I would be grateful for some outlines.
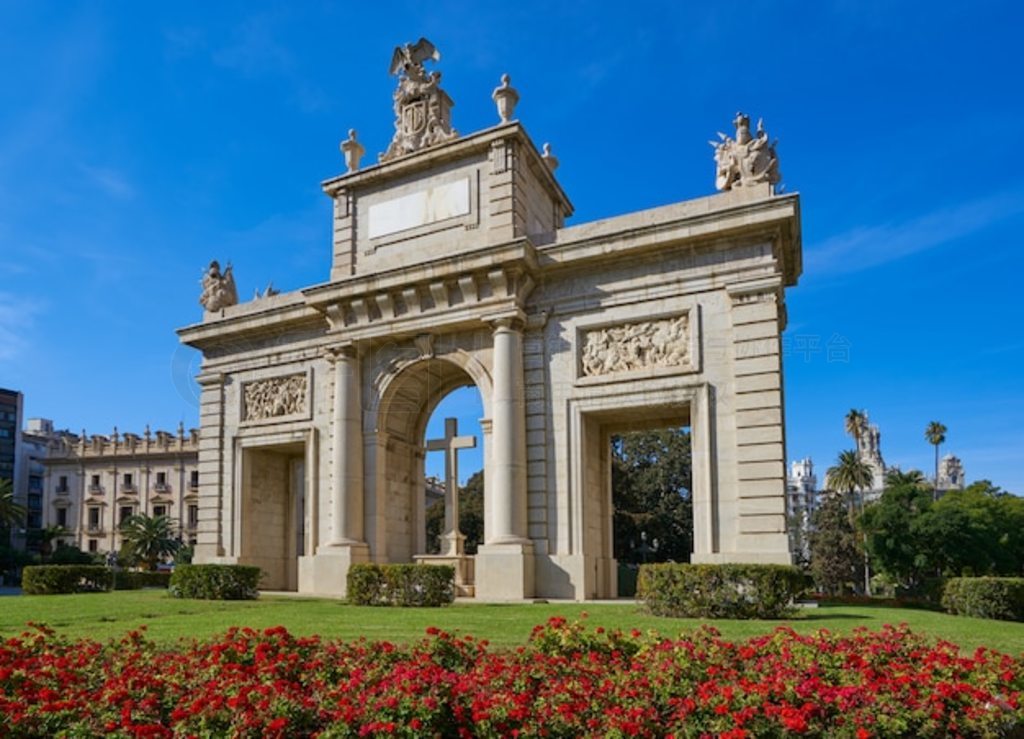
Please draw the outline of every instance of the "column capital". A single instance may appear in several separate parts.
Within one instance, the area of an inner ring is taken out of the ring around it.
[[[514,309],[505,312],[487,315],[483,317],[484,321],[491,325],[492,329],[496,332],[503,331],[509,331],[522,332],[526,324],[526,315],[521,309]]]
[[[323,351],[323,356],[328,362],[333,364],[340,361],[349,360],[358,358],[358,346],[353,342],[343,342],[326,347]]]

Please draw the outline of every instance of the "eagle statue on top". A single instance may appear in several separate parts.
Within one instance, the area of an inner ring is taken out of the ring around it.
[[[457,132],[450,126],[450,109],[453,103],[446,93],[440,89],[441,72],[437,71],[428,72],[423,64],[429,60],[436,62],[441,58],[440,53],[430,41],[422,37],[415,43],[395,47],[388,73],[398,77],[398,84],[393,95],[395,116],[395,134],[386,152],[380,155],[379,160],[384,162],[456,138]]]

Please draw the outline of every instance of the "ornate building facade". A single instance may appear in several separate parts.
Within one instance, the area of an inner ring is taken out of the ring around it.
[[[60,541],[75,545],[87,552],[119,551],[122,541],[118,526],[131,515],[166,516],[172,520],[182,542],[186,544],[195,543],[198,526],[198,467],[199,433],[195,428],[188,432],[180,425],[176,433],[146,429],[142,435],[114,431],[109,435],[72,434],[66,431],[53,432],[51,423],[48,427],[47,452],[40,466],[44,467],[42,526],[59,526],[68,532]]]

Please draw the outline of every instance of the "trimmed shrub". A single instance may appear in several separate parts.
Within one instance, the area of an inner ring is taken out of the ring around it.
[[[641,565],[636,596],[654,616],[750,619],[771,619],[785,617],[791,613],[793,600],[806,589],[806,576],[794,566],[747,564],[669,564]]]
[[[258,598],[258,584],[262,574],[260,568],[253,566],[213,564],[177,565],[169,580],[169,592],[173,597],[214,600],[249,600]]]
[[[172,572],[151,571],[119,570],[114,577],[114,590],[135,590],[145,588],[159,588],[168,589]]]
[[[348,569],[347,588],[348,601],[355,605],[417,607],[437,607],[451,603],[454,599],[454,567],[448,565],[403,564],[355,564]]]
[[[24,567],[22,575],[22,588],[24,593],[35,595],[80,593],[87,592],[100,592],[110,590],[113,584],[113,571],[106,567],[97,565],[38,565]]]
[[[998,577],[961,577],[948,579],[943,592],[942,605],[947,611],[953,614],[984,618],[1014,621],[1024,621],[1024,578]]]
[[[165,589],[169,588],[172,572],[166,571],[140,571],[132,573],[136,579],[140,588],[160,588]]]

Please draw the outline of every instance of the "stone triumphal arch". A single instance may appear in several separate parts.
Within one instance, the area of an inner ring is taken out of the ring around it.
[[[737,114],[734,136],[721,135],[714,151],[719,194],[567,228],[573,207],[554,176],[558,162],[547,147],[539,151],[513,114],[518,95],[506,77],[493,93],[500,122],[474,134],[460,135],[450,126],[451,100],[425,65],[437,56],[428,41],[395,50],[395,138],[376,164],[362,166],[363,148],[353,131],[342,145],[348,172],[322,183],[333,204],[333,262],[328,282],[280,294],[271,289],[239,304],[231,270],[213,263],[203,280],[203,321],[180,330],[182,341],[201,350],[200,517],[196,561],[254,563],[265,569],[264,588],[342,595],[351,563],[427,561],[423,529],[425,422],[440,399],[457,386],[475,386],[483,405],[484,540],[466,573],[481,600],[615,597],[616,569],[612,551],[608,437],[625,429],[688,425],[693,439],[694,562],[790,562],[785,521],[784,442],[780,334],[786,323],[784,292],[802,271],[798,196],[778,194],[775,149],[761,125]]]

